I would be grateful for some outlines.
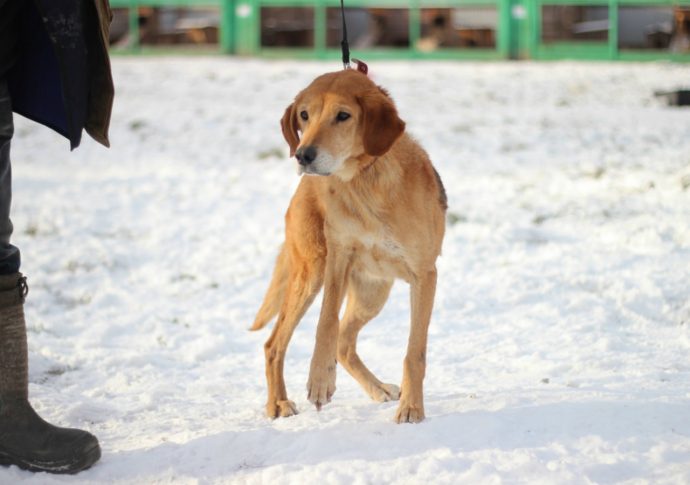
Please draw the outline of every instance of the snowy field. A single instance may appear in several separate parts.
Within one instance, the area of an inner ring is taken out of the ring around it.
[[[12,468],[0,469],[0,483],[54,484],[259,483],[330,484],[489,484],[690,483],[690,109],[669,108],[653,97],[653,90],[690,87],[689,66],[669,64],[483,63],[369,63],[374,79],[390,90],[409,129],[428,150],[447,187],[450,208],[429,345],[425,389],[427,421],[417,425],[394,425],[396,403],[374,404],[341,367],[333,402],[319,413],[307,402],[305,389],[319,305],[314,305],[295,334],[286,362],[287,390],[301,412],[296,418],[266,420],[263,344],[271,330],[247,332],[266,288],[283,232],[283,213],[299,180],[277,123],[289,101],[317,74],[340,68],[339,63],[275,62],[221,58],[164,59],[114,58],[117,93],[109,151],[88,140],[72,154],[65,139],[20,118],[13,150],[15,244],[21,248],[31,290],[27,303],[32,403],[44,417],[60,425],[86,428],[100,438],[104,457],[94,468],[75,477],[35,475]],[[386,382],[400,382],[409,322],[408,287],[400,281],[382,314],[362,332],[359,347],[364,361]]]

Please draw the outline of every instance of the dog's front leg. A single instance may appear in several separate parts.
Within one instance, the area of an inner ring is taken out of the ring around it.
[[[426,354],[428,330],[432,311],[436,287],[437,273],[435,268],[416,278],[411,285],[411,326],[407,352],[404,363],[400,402],[395,418],[398,423],[409,422],[413,423],[422,421],[425,417],[423,402],[423,382],[426,365]]]
[[[343,302],[350,261],[350,257],[343,248],[329,245],[327,252],[324,287],[324,296],[319,321],[317,327],[315,348],[312,358],[308,383],[307,382],[308,399],[320,410],[322,406],[330,401],[332,396],[335,391],[337,342],[339,327],[339,312]]]

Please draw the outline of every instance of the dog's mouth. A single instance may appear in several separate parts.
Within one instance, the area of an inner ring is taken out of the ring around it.
[[[304,166],[298,163],[297,168],[297,172],[299,176],[303,175],[318,176],[328,176],[332,174],[330,172],[326,173],[317,170],[313,165]]]

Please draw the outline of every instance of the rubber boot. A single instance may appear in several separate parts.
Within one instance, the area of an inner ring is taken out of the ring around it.
[[[97,439],[91,434],[83,430],[56,427],[43,420],[33,409],[28,401],[28,364],[27,341],[23,305],[28,289],[25,278],[19,272],[11,275],[0,275],[0,465],[15,465],[26,470],[73,474],[90,467],[100,458],[101,452]]]

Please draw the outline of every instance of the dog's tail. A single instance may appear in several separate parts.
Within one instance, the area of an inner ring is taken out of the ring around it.
[[[278,313],[284,299],[289,275],[289,257],[287,249],[283,246],[277,258],[271,281],[263,302],[256,316],[253,324],[250,328],[251,331],[256,331],[266,326]]]

